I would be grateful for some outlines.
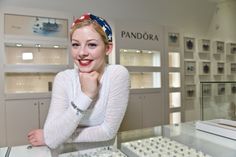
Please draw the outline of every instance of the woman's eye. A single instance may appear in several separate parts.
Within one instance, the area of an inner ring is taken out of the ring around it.
[[[72,47],[76,48],[77,47],[80,45],[77,43],[72,43]]]
[[[88,44],[89,48],[94,48],[98,45],[94,43],[90,43]]]

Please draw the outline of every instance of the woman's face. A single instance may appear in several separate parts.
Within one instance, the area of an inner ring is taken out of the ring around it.
[[[111,52],[112,46],[113,45],[105,45],[99,33],[94,29],[92,25],[88,25],[90,26],[86,26],[76,29],[74,32],[72,36],[72,55],[74,62],[78,67],[80,72],[91,73],[89,72],[96,71],[100,73],[103,72],[104,67],[106,63],[106,55],[107,55]]]

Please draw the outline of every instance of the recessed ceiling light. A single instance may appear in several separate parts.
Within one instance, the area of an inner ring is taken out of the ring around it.
[[[59,48],[59,45],[55,45],[52,47],[56,48]]]
[[[17,48],[18,47],[22,47],[24,45],[20,43],[16,43]]]
[[[35,47],[41,47],[41,45],[39,44],[35,44]]]

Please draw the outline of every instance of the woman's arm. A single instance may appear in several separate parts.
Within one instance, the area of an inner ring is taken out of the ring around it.
[[[117,66],[110,74],[110,87],[109,91],[105,91],[110,93],[109,94],[108,102],[105,114],[104,122],[100,125],[89,127],[83,128],[85,129],[80,130],[74,139],[73,142],[86,142],[105,141],[114,138],[119,128],[124,116],[127,106],[129,94],[129,74],[127,70],[122,66]]]
[[[70,83],[67,82],[73,80],[68,80],[68,76],[66,78],[66,73],[59,73],[55,78],[53,86],[53,89],[51,103],[46,121],[44,127],[44,137],[46,145],[47,145],[51,148],[55,148],[57,147],[68,139],[73,133],[78,125],[80,121],[80,120],[83,116],[82,114],[78,113],[74,106],[73,107],[71,103],[69,103],[69,97],[66,88],[72,88]],[[81,106],[86,109],[91,104],[92,100],[87,96],[81,92],[80,93],[76,99],[81,101],[76,101],[75,103],[78,107]],[[75,76],[69,76],[69,78],[73,77]]]

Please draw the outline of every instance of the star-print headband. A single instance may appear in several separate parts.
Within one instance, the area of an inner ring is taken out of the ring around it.
[[[77,25],[81,22],[85,20],[90,20],[94,21],[99,25],[100,25],[103,30],[105,33],[109,42],[112,42],[112,30],[108,23],[107,23],[105,19],[102,18],[89,13],[87,13],[83,15],[79,18],[75,20],[74,21],[71,27],[72,30],[73,28],[73,27]]]

